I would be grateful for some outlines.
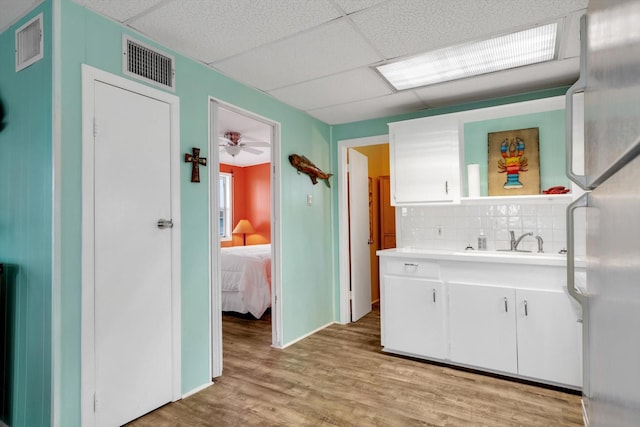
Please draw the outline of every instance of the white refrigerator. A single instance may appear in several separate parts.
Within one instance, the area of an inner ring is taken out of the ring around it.
[[[613,426],[619,427],[640,426],[640,155],[640,31],[640,0],[590,0],[581,30],[582,53],[580,78],[567,94],[567,145],[568,177],[587,192],[568,208],[568,291],[583,305],[584,361],[583,408],[585,424],[590,427]],[[574,93],[584,92],[584,175],[576,175],[571,164],[573,153],[572,123]],[[574,225],[578,212],[586,217],[586,286],[580,290],[574,288]]]

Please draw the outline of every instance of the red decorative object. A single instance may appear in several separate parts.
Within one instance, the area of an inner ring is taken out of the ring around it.
[[[199,165],[206,166],[207,160],[206,158],[200,158],[199,154],[201,149],[193,147],[192,150],[193,154],[185,153],[185,162],[192,163],[192,167],[191,182],[196,182],[196,183],[200,182],[199,169]]]
[[[555,187],[551,187],[548,189],[543,191],[544,194],[565,194],[567,193],[571,190],[562,186],[553,186]]]

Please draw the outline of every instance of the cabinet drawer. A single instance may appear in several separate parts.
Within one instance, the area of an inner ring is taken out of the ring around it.
[[[386,262],[386,274],[398,275],[414,277],[439,278],[440,274],[439,264],[417,259],[391,259]]]

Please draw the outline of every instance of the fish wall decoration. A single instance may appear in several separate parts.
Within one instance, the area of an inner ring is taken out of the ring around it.
[[[318,183],[318,179],[324,180],[328,188],[330,188],[329,178],[334,174],[328,174],[324,172],[320,169],[307,158],[296,154],[293,154],[288,157],[291,164],[299,173],[304,173],[308,175],[314,185]]]

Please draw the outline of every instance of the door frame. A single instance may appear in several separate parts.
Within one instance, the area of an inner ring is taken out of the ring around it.
[[[219,175],[220,161],[218,138],[218,108],[224,108],[271,126],[272,130],[271,139],[271,180],[270,184],[271,248],[271,278],[272,348],[282,348],[282,320],[283,312],[280,296],[282,292],[281,273],[281,227],[280,222],[281,198],[280,175],[281,177],[280,149],[281,127],[280,123],[242,108],[210,96],[208,101],[209,105],[209,156],[212,160],[211,165],[208,169],[208,181],[210,185],[210,202],[209,211],[210,237],[211,256],[209,261],[210,265],[210,302],[211,346],[211,366],[212,378],[221,376],[223,369],[222,328],[221,287],[219,221],[212,221],[213,214],[219,210],[219,202],[218,185],[211,185],[214,177]]]
[[[339,260],[339,280],[340,284],[339,289],[340,304],[339,323],[343,324],[347,324],[351,322],[350,311],[350,276],[349,253],[349,229],[348,192],[347,175],[348,171],[347,156],[347,149],[364,146],[382,144],[389,142],[389,135],[379,135],[338,141],[338,181],[339,185],[338,192],[338,232],[339,250],[338,254]]]
[[[95,291],[94,268],[94,196],[94,96],[93,85],[96,80],[134,93],[161,101],[170,105],[171,122],[171,207],[173,220],[171,254],[172,272],[171,276],[172,298],[172,397],[174,401],[181,398],[181,242],[180,197],[180,168],[179,97],[84,64],[82,64],[82,251],[81,264],[82,268],[81,283],[82,292],[81,327],[81,422],[83,426],[95,425],[94,399],[95,385],[95,310],[94,295]]]

